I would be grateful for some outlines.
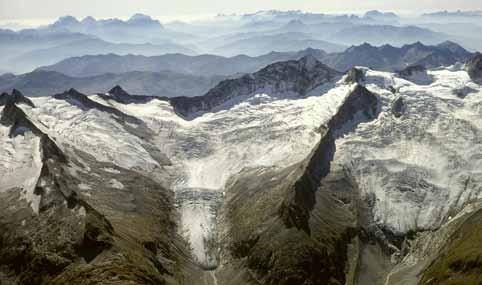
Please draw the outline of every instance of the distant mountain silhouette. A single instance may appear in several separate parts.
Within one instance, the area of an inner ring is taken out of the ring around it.
[[[130,55],[120,56],[112,54],[106,55],[76,57],[67,59],[53,65],[39,68],[41,70],[57,71],[72,76],[89,76],[112,72],[122,73],[133,71],[145,71],[156,72],[162,70],[168,70],[178,73],[209,76],[216,75],[230,76],[240,73],[248,73],[253,72],[271,63],[287,60],[297,59],[310,54],[327,65],[339,71],[345,71],[354,66],[366,66],[383,70],[396,71],[412,65],[421,65],[428,68],[451,65],[457,62],[464,62],[471,56],[469,52],[454,42],[445,42],[435,46],[429,46],[418,43],[407,45],[400,48],[388,45],[377,47],[366,43],[358,46],[354,46],[343,52],[329,54],[321,50],[313,49],[307,49],[297,52],[274,52],[256,57],[243,56],[225,57],[210,55],[190,56],[179,54],[171,54],[151,57]]]
[[[0,76],[0,92],[6,92],[16,88],[21,90],[27,96],[45,96],[60,93],[70,88],[74,88],[83,93],[90,94],[108,90],[116,85],[122,85],[129,93],[160,96],[166,97],[185,96],[194,96],[203,94],[227,77],[217,76],[210,77],[181,74],[168,71],[158,72],[145,72],[135,71],[118,74],[114,74],[110,73],[101,75],[79,78],[71,77],[58,72],[50,71],[39,71],[41,70],[17,76],[10,74]]]

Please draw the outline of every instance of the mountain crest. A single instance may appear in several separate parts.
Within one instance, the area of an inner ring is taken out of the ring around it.
[[[42,133],[30,120],[24,111],[16,105],[16,103],[12,100],[7,100],[7,101],[0,117],[0,124],[10,128],[9,137],[14,137],[22,134],[27,131],[31,131],[35,134],[40,136]]]
[[[59,100],[64,100],[77,107],[84,110],[88,110],[95,109],[104,112],[112,114],[126,121],[133,123],[140,123],[140,120],[132,116],[126,114],[113,107],[107,106],[92,100],[86,95],[79,92],[73,88],[63,93],[57,94],[52,97]]]
[[[196,113],[209,111],[224,104],[230,100],[250,95],[256,92],[267,92],[272,94],[293,92],[303,97],[308,92],[320,85],[331,81],[342,74],[319,62],[313,55],[307,55],[298,60],[293,60],[275,63],[271,64],[255,73],[246,75],[239,78],[222,81],[205,95],[196,97],[181,97],[171,98],[170,101],[176,111],[179,114],[185,117],[189,117]]]
[[[117,85],[110,90],[107,92],[111,95],[120,96],[129,96],[130,94],[125,91],[121,86]]]
[[[13,104],[24,104],[29,106],[33,108],[35,108],[35,106],[31,100],[24,96],[21,92],[16,89],[13,89],[11,95],[7,93],[2,93],[0,96],[0,106],[6,105],[9,101]]]

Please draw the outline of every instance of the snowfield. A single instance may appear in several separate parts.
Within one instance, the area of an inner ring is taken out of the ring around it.
[[[263,166],[286,167],[306,158],[320,139],[319,128],[329,121],[354,86],[343,83],[343,79],[335,84],[325,84],[301,98],[295,94],[272,94],[268,92],[255,92],[242,100],[232,101],[214,112],[206,113],[188,121],[176,114],[168,102],[157,100],[141,103],[122,104],[93,94],[90,99],[142,120],[148,130],[144,135],[135,124],[118,122],[112,114],[93,109],[83,109],[66,101],[52,98],[32,98],[36,108],[20,106],[44,132],[55,138],[62,148],[74,147],[90,154],[99,161],[112,162],[121,167],[143,172],[148,175],[163,166],[152,152],[152,144],[170,160],[173,176],[169,186],[177,193],[178,208],[181,212],[181,231],[190,242],[193,252],[200,263],[210,267],[214,262],[207,245],[214,231],[216,201],[211,201],[209,197],[221,197],[227,180],[244,169]],[[438,227],[470,201],[482,198],[482,87],[471,81],[466,72],[453,68],[428,71],[433,81],[427,85],[425,79],[409,81],[399,78],[395,74],[365,69],[365,86],[379,97],[381,112],[376,120],[360,124],[355,130],[336,141],[336,152],[334,161],[346,167],[360,186],[364,198],[371,201],[373,218],[378,225],[402,233],[417,229],[430,229]],[[35,196],[31,188],[39,174],[38,139],[28,133],[9,139],[7,127],[0,126],[0,141],[2,148],[0,155],[0,192],[16,187],[22,188],[23,197],[35,208]],[[393,116],[392,103],[399,98],[404,102],[403,114],[399,117]],[[124,187],[118,180],[109,181],[112,186],[120,189]]]

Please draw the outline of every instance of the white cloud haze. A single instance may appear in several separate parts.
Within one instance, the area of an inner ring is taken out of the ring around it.
[[[322,0],[234,0],[206,0],[202,1],[186,0],[167,1],[163,0],[85,0],[81,1],[75,0],[0,0],[0,20],[20,20],[54,18],[64,15],[72,15],[81,18],[90,15],[97,18],[126,17],[138,12],[160,17],[172,18],[179,16],[196,18],[202,15],[213,15],[219,13],[244,13],[267,9],[289,10],[293,9],[314,12],[360,12],[372,9],[399,11],[407,13],[418,13],[437,10],[471,10],[482,9],[482,0],[397,0],[393,1],[377,0],[346,0],[342,1]]]

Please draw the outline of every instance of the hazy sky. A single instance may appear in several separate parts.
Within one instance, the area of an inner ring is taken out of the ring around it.
[[[212,15],[219,13],[243,13],[269,9],[292,10],[290,9],[317,12],[359,12],[373,9],[399,11],[407,13],[418,13],[436,10],[454,10],[458,9],[467,10],[482,9],[482,0],[342,0],[338,1],[330,0],[0,0],[0,20],[52,19],[64,15],[72,15],[78,17],[83,17],[91,15],[97,18],[126,17],[138,12],[148,14],[157,18],[194,17]]]

